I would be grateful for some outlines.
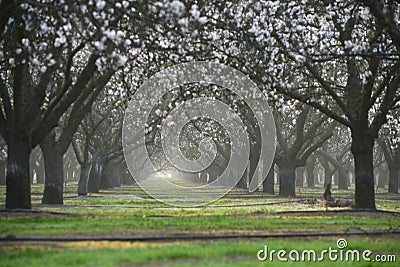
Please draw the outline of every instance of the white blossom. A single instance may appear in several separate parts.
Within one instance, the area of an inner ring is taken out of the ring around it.
[[[199,23],[204,24],[206,24],[208,20],[207,21],[207,17],[203,16],[198,19]]]
[[[42,22],[40,26],[40,28],[42,32],[46,32],[48,30],[48,26],[46,22]]]
[[[198,6],[196,5],[192,5],[190,12],[190,13],[196,21],[197,20],[198,20],[200,16],[200,11],[198,10]]]
[[[114,30],[106,30],[102,32],[104,33],[103,34],[108,38],[112,40],[114,40],[116,36],[116,31]]]
[[[126,39],[125,42],[125,46],[131,46],[132,43],[130,39]]]
[[[22,37],[21,42],[24,47],[28,47],[30,43],[29,39],[27,38],[23,38]]]
[[[94,44],[94,45],[99,51],[103,51],[105,48],[105,47],[104,43],[100,41],[96,41]]]
[[[118,58],[118,66],[121,66],[125,65],[126,61],[127,63],[128,58],[126,56],[122,55],[121,54]]]
[[[300,55],[295,55],[295,60],[300,63],[302,63],[306,62],[306,58],[304,56]]]
[[[106,3],[105,1],[97,1],[96,4],[96,8],[99,10],[101,10],[105,7]]]
[[[345,49],[349,49],[353,48],[354,45],[353,44],[351,40],[346,40],[344,41]]]
[[[175,0],[170,3],[170,5],[171,11],[176,15],[181,16],[183,13],[185,9],[185,5],[180,1],[179,0]]]
[[[66,43],[66,38],[63,34],[62,36],[56,38],[55,41],[54,46],[56,47],[60,47]]]

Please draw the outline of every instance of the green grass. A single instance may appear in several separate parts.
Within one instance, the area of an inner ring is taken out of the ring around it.
[[[129,187],[111,190],[103,190],[99,193],[81,197],[76,196],[76,184],[70,184],[66,189],[64,205],[40,205],[44,186],[38,185],[32,186],[32,196],[33,208],[43,213],[8,213],[0,214],[0,236],[14,235],[19,236],[86,236],[95,235],[138,236],[139,232],[143,235],[153,236],[196,233],[201,234],[216,234],[238,232],[271,234],[283,232],[327,232],[353,230],[384,230],[400,228],[399,216],[390,216],[379,213],[324,213],[324,206],[322,202],[316,205],[293,203],[269,205],[266,204],[284,201],[288,199],[259,193],[248,194],[238,191],[233,191],[225,197],[200,208],[180,208],[168,206],[146,197],[142,191],[136,187]],[[267,244],[272,249],[299,249],[312,249],[320,251],[329,247],[336,248],[336,237],[322,238],[304,238],[256,240],[241,240],[200,242],[122,243],[117,247],[118,242],[70,243],[60,243],[18,244],[3,242],[0,246],[0,266],[163,266],[286,266],[288,262],[259,262],[255,254]],[[399,261],[400,245],[397,235],[384,237],[366,237],[356,236],[346,237],[351,249],[369,249],[381,254],[396,254]],[[399,195],[384,194],[383,191],[377,195],[379,209],[399,211]],[[289,262],[292,266],[339,266],[354,265],[354,263],[338,262],[313,263]],[[306,216],[288,213],[272,214],[276,212],[307,209],[320,212]],[[359,262],[354,266],[398,266],[394,263],[375,263]],[[319,196],[323,193],[320,189],[304,190],[303,197]],[[335,197],[349,197],[353,193],[349,191],[334,192]],[[0,205],[4,205],[5,197],[5,187],[0,187]],[[264,205],[229,207],[233,205],[247,205],[249,204],[262,204]],[[131,195],[145,197],[135,199]]]
[[[266,245],[271,249],[288,251],[295,249],[299,251],[312,249],[319,252],[330,247],[337,250],[335,238],[324,241],[292,241],[288,240],[282,241],[273,240],[259,241],[243,241],[235,243],[229,242],[169,244],[165,243],[159,246],[141,247],[136,247],[124,249],[92,249],[81,251],[66,249],[59,251],[41,251],[30,249],[4,253],[1,256],[0,266],[43,266],[47,265],[56,266],[129,266],[138,264],[133,266],[253,266],[264,266],[271,262],[260,262],[256,256],[257,252]],[[370,250],[377,254],[395,254],[399,259],[400,243],[395,240],[372,240],[358,237],[347,239],[349,245],[346,249]],[[352,265],[359,266],[396,266],[396,263],[387,263],[383,264],[362,262],[329,262],[326,257],[324,263],[296,262],[289,262],[290,265],[301,266],[317,265],[340,266]],[[286,262],[280,262],[275,258],[271,265],[276,266],[287,266]]]
[[[219,230],[223,229],[234,230],[262,230],[268,233],[273,233],[278,230],[303,231],[341,231],[354,228],[366,230],[400,228],[400,221],[396,218],[345,217],[290,217],[282,218],[278,216],[259,216],[253,217],[245,216],[220,216],[222,215],[201,216],[145,217],[140,217],[117,217],[98,216],[90,217],[42,218],[16,218],[12,219],[0,218],[0,235],[26,235],[99,233],[121,232],[142,230]]]

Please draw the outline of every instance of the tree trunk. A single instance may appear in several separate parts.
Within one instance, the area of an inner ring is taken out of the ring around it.
[[[112,182],[113,171],[114,165],[112,162],[107,162],[104,167],[102,175],[100,182],[100,189],[106,189],[111,188],[113,187]]]
[[[315,164],[309,164],[307,165],[306,166],[306,172],[307,174],[306,179],[308,188],[314,188],[315,186],[315,179],[314,172]]]
[[[256,172],[260,157],[261,149],[261,137],[256,134],[256,142],[251,151],[248,163],[248,184],[250,185],[252,181],[253,178],[259,179],[258,178],[258,175],[254,176],[254,177],[253,176],[255,173]],[[260,181],[256,181],[257,186],[259,182]],[[248,185],[247,188],[249,187]]]
[[[330,168],[328,160],[323,157],[320,157],[320,161],[322,166],[324,170],[324,189],[330,183],[332,183],[332,177],[334,173],[335,170],[334,170]]]
[[[276,193],[274,191],[274,165],[276,164],[272,164],[272,165],[268,173],[266,178],[263,182],[263,192],[265,193],[272,194]]]
[[[80,178],[78,184],[78,195],[87,195],[88,191],[87,188],[89,177],[90,166],[89,162],[85,162],[85,163],[81,165],[80,176]]]
[[[338,189],[341,190],[347,190],[348,188],[348,181],[347,172],[345,168],[339,168],[338,171]]]
[[[6,185],[6,161],[0,160],[0,185]]]
[[[374,138],[368,136],[368,134],[359,127],[361,129],[353,130],[352,135],[352,143],[351,150],[354,158],[355,170],[355,207],[358,209],[376,209],[375,202],[374,184],[373,165],[373,156]]]
[[[51,131],[42,142],[40,146],[42,150],[44,160],[45,176],[45,183],[42,204],[63,204],[63,182],[64,176],[63,155],[55,139],[55,135],[54,131]]]
[[[279,164],[279,196],[288,197],[288,196],[295,197],[296,192],[295,187],[295,174],[296,166],[289,160],[284,160],[287,162]]]
[[[15,134],[10,134],[8,141],[7,178],[6,176],[6,209],[31,209],[31,202],[29,168],[29,159],[31,151],[31,142],[29,136],[17,131]]]
[[[388,174],[387,170],[384,165],[386,164],[382,164],[377,168],[378,172],[378,183],[377,187],[380,188],[385,188],[386,185],[388,181]]]
[[[104,163],[105,160],[100,158],[96,158],[93,162],[91,167],[89,176],[88,185],[88,192],[91,193],[97,193],[99,192],[100,184],[103,172]]]
[[[396,163],[388,165],[389,169],[389,181],[388,192],[391,193],[398,193],[399,183],[399,175],[400,167],[398,164],[400,163]]]

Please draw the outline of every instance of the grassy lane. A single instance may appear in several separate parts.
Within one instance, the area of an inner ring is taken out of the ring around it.
[[[90,247],[78,250],[69,248],[51,249],[44,247],[38,247],[34,249],[21,250],[12,252],[2,252],[0,266],[43,266],[51,264],[51,266],[267,266],[288,266],[287,262],[279,262],[277,258],[273,258],[273,262],[268,261],[262,262],[257,259],[257,252],[267,244],[269,251],[283,249],[288,252],[293,249],[300,251],[305,250],[315,250],[318,256],[321,251],[330,247],[337,250],[335,238],[320,240],[274,240],[249,242],[245,241],[234,243],[221,242],[209,243],[166,243],[145,245],[141,244],[132,244],[126,248],[115,249]],[[400,243],[393,239],[381,238],[370,239],[366,237],[355,237],[347,239],[349,245],[346,249],[352,250],[356,249],[362,251],[368,249],[373,251],[371,259],[377,254],[394,254],[399,260]],[[326,255],[324,262],[289,262],[289,266],[369,266],[398,266],[393,262],[380,263],[363,261],[357,262],[350,262],[330,261]]]
[[[326,213],[323,200],[313,204],[296,202],[273,204],[288,200],[274,195],[252,194],[236,191],[219,200],[199,208],[178,208],[159,203],[148,197],[136,187],[129,187],[104,191],[84,197],[76,196],[76,185],[67,186],[65,197],[65,205],[40,205],[44,186],[34,185],[32,189],[33,208],[39,212],[0,212],[0,237],[11,236],[76,237],[85,236],[128,237],[165,236],[199,234],[204,235],[231,234],[269,234],[303,232],[334,232],[400,229],[400,215],[395,213],[379,212],[353,212],[348,209],[331,209]],[[280,262],[276,259],[272,262],[259,262],[256,256],[258,251],[266,245],[273,250],[313,249],[319,252],[330,247],[336,249],[337,237],[309,238],[286,239],[213,241],[161,242],[108,242],[104,241],[72,242],[4,242],[0,243],[0,266],[167,266],[307,266],[399,266],[392,262],[381,263],[373,262],[332,262],[325,259],[325,262]],[[349,245],[346,249],[373,250],[373,256],[379,254],[394,254],[400,260],[400,244],[398,240],[399,234],[385,236],[346,236]],[[399,196],[386,194],[382,191],[377,196],[377,207],[382,210],[399,211]],[[303,192],[303,197],[321,196],[321,188]],[[351,198],[352,190],[340,192],[333,191],[336,197]],[[0,186],[0,205],[4,207],[5,195],[5,188]],[[252,204],[258,204],[254,206],[240,206]]]
[[[201,216],[201,211],[197,216],[186,216],[154,217],[142,215],[141,217],[135,216],[101,216],[95,215],[44,217],[29,217],[4,217],[0,218],[0,236],[13,235],[38,235],[102,233],[130,232],[150,230],[247,230],[262,230],[268,233],[274,233],[278,231],[342,231],[350,229],[368,230],[385,229],[393,229],[400,228],[400,221],[398,217],[387,217],[387,218],[356,216],[352,217],[308,216],[304,217],[296,216],[273,216],[269,215],[227,216],[219,215]]]

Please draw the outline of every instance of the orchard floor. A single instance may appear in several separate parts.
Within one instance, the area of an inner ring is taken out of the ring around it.
[[[202,207],[180,208],[166,205],[150,198],[136,186],[128,186],[107,190],[85,196],[76,196],[76,183],[66,185],[64,197],[64,205],[40,205],[43,190],[43,186],[35,184],[32,188],[33,211],[5,211],[5,187],[0,185],[0,266],[201,266],[281,266],[290,265],[298,266],[321,265],[334,266],[398,266],[400,257],[400,194],[387,194],[385,189],[379,189],[376,195],[377,211],[355,211],[348,208],[326,208],[324,201],[310,202],[313,197],[321,198],[323,188],[308,189],[302,187],[302,200],[297,196],[289,199],[257,192],[251,194],[238,190],[234,190],[222,199]],[[318,261],[318,257],[322,251],[330,248],[345,253],[351,250],[363,251],[371,250],[370,262],[360,258],[360,262],[343,259],[331,260],[326,253],[323,262]],[[286,258],[291,250],[295,249],[300,252],[299,261],[291,259],[287,262],[279,261],[275,252],[272,260],[260,261],[257,257],[258,252],[265,249],[267,245],[268,252],[282,250],[287,251]],[[344,191],[332,190],[333,197],[343,199],[352,199],[354,189]],[[317,260],[301,260],[302,250],[316,250]],[[344,249],[339,249],[336,242],[341,238],[346,239],[347,245]],[[387,262],[378,262],[379,258]]]

